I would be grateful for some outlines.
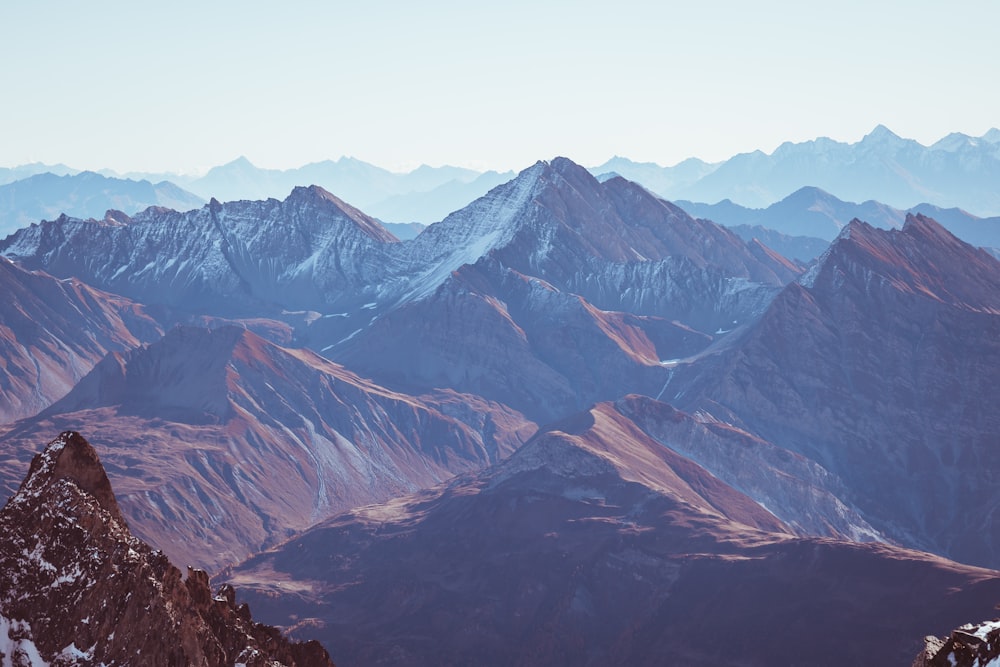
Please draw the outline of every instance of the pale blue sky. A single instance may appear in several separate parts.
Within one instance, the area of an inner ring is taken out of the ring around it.
[[[673,2],[445,2],[188,2],[0,0],[0,167],[34,160],[117,170],[192,170],[226,162],[242,154],[260,166],[286,168],[345,154],[398,170],[424,163],[507,169],[563,154],[589,166],[617,155],[669,165],[692,155],[714,161],[757,148],[770,152],[784,140],[799,141],[824,136],[853,143],[879,123],[927,145],[954,130],[977,135],[1000,123],[1000,1],[984,0],[807,3],[780,0]]]

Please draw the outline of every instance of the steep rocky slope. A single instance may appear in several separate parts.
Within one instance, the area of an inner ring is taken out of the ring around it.
[[[0,480],[12,492],[38,431],[58,427],[88,429],[104,452],[107,466],[117,477],[123,510],[140,537],[162,550],[175,562],[213,569],[243,559],[258,550],[341,510],[389,498],[437,483],[459,472],[477,469],[514,451],[534,428],[513,411],[477,398],[444,391],[418,397],[388,391],[310,352],[277,347],[250,332],[232,327],[215,330],[177,328],[149,347],[108,356],[64,398],[36,418],[15,423],[0,432]]]
[[[76,280],[58,280],[46,274],[29,272],[19,268],[6,259],[0,258],[0,361],[0,424],[32,415],[63,396],[109,351],[122,351],[156,339],[162,334],[158,324],[139,304],[92,288]]]
[[[844,498],[862,510],[873,525],[895,540],[966,562],[995,566],[1000,564],[1000,546],[997,542],[996,435],[1000,430],[1000,414],[994,408],[1000,398],[1000,264],[985,252],[964,244],[927,217],[910,216],[901,231],[882,231],[855,220],[807,276],[787,287],[739,345],[696,366],[679,366],[677,383],[663,397],[691,410],[701,409],[724,421],[736,423],[776,444],[811,458],[843,481],[849,491]]]
[[[188,570],[187,578],[165,558],[130,533],[96,451],[76,432],[64,432],[32,460],[31,467],[19,490],[0,511],[0,641],[0,660],[5,665],[76,665],[81,667],[119,664],[277,667],[319,667],[332,665],[325,650],[315,642],[304,644],[289,643],[273,628],[254,623],[246,606],[236,606],[233,588],[224,587],[213,597],[204,571]]]
[[[487,470],[419,494],[344,514],[244,563],[222,577],[237,586],[268,621],[291,628],[293,635],[321,638],[344,664],[615,665],[903,664],[915,654],[926,628],[944,627],[974,610],[990,610],[1000,592],[998,573],[962,566],[925,554],[883,545],[793,538],[784,523],[692,461],[659,444],[612,404],[604,404],[543,431],[509,458]]]

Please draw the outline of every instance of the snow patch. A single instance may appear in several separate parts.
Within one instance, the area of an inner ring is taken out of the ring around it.
[[[13,659],[16,654],[19,658],[28,660],[26,667],[50,667],[50,663],[43,660],[32,638],[30,624],[25,621],[10,620],[0,614],[0,652],[3,656],[0,667],[14,667]],[[20,660],[17,665],[25,665]]]

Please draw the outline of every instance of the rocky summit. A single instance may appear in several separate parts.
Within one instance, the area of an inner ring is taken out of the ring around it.
[[[53,665],[236,666],[332,666],[327,652],[317,643],[292,644],[275,629],[254,622],[246,605],[236,606],[234,589],[224,586],[213,595],[205,571],[189,569],[186,577],[163,556],[130,534],[104,469],[94,448],[77,432],[66,431],[48,445],[32,462],[29,472],[19,490],[0,511],[0,643],[0,664],[37,667]]]

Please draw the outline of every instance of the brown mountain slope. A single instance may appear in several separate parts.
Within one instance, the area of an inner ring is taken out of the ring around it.
[[[901,664],[915,653],[927,628],[944,627],[974,609],[988,610],[1000,595],[1000,580],[995,572],[960,566],[929,555],[882,545],[793,538],[775,517],[689,460],[659,445],[612,404],[603,404],[543,431],[504,462],[435,489],[334,518],[224,574],[223,579],[239,586],[268,621],[293,628],[293,635],[321,638],[344,664],[421,665],[656,665]]]
[[[310,352],[278,347],[245,330],[231,327],[212,330],[179,327],[151,346],[105,358],[71,393],[40,416],[14,424],[0,434],[0,450],[6,453],[0,474],[10,490],[40,428],[88,428],[118,483],[123,510],[139,536],[168,554],[173,561],[213,569],[237,561],[341,510],[397,496],[441,481],[459,472],[477,469],[513,451],[533,428],[512,411],[477,398],[444,391],[418,398],[388,391]]]
[[[33,415],[64,395],[109,351],[121,351],[158,338],[162,333],[156,322],[138,305],[126,299],[95,290],[76,280],[58,280],[46,274],[25,271],[4,258],[0,258],[0,363],[0,424]]]

